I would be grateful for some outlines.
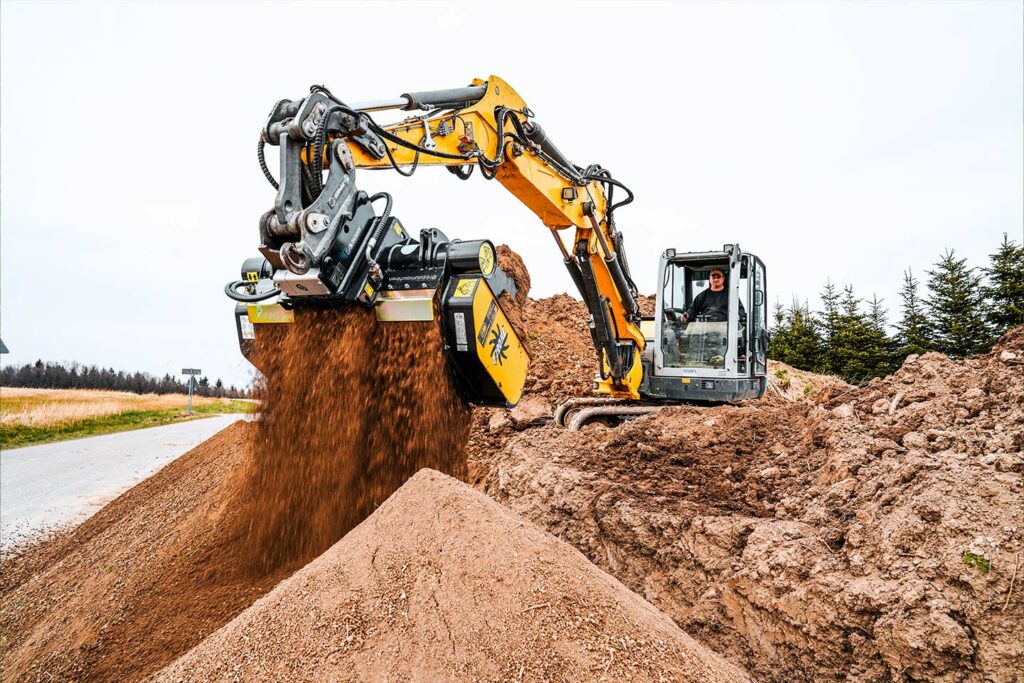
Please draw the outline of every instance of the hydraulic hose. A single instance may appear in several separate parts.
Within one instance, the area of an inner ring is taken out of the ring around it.
[[[261,136],[258,145],[258,160],[261,169],[266,178],[276,191],[280,186],[268,168],[265,157],[265,142]]]
[[[360,244],[360,249],[356,250],[352,260],[337,291],[342,295],[346,292],[359,268],[358,258],[362,255],[370,264],[372,269],[375,265],[379,270],[379,264],[371,257],[372,247],[380,236],[379,228],[384,225],[384,221],[389,217],[392,206],[391,196],[385,192],[381,192],[372,196],[367,200],[371,203],[382,198],[387,198],[387,204],[384,213],[379,217],[375,221],[364,237],[362,244],[366,245],[364,250]]]
[[[279,289],[275,288],[267,292],[255,294],[244,294],[237,291],[237,287],[247,285],[246,281],[237,280],[228,283],[224,289],[225,294],[230,298],[236,301],[244,303],[254,303],[268,299],[281,293]]]
[[[372,252],[384,230],[392,208],[392,199],[391,195],[385,192],[380,192],[370,197],[370,203],[382,198],[386,199],[386,204],[383,213],[378,217],[365,250],[365,257],[372,270],[379,270],[379,266],[372,256]]]

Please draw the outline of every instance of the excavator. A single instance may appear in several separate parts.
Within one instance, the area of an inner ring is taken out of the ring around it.
[[[264,326],[294,323],[296,308],[357,305],[373,309],[378,321],[439,321],[448,365],[461,396],[470,404],[512,407],[521,399],[530,358],[501,303],[503,295],[516,295],[515,281],[498,265],[494,243],[487,239],[453,240],[434,227],[413,232],[392,214],[393,200],[388,193],[369,194],[356,186],[356,169],[390,169],[410,177],[419,166],[442,166],[464,181],[477,169],[484,178],[497,180],[535,214],[551,234],[567,271],[588,309],[587,322],[598,359],[592,397],[568,400],[554,412],[559,423],[575,431],[593,419],[617,420],[650,412],[665,404],[726,402],[761,397],[767,385],[766,270],[760,259],[731,243],[716,251],[682,252],[666,248],[659,260],[654,317],[643,317],[614,212],[633,201],[633,193],[601,165],[577,166],[561,152],[514,89],[493,75],[462,88],[407,93],[392,99],[347,104],[325,87],[314,85],[303,99],[277,101],[261,132],[257,155],[262,172],[277,192],[273,207],[259,219],[259,256],[244,260],[240,279],[227,283],[225,293],[235,301],[236,332],[242,354],[255,363],[254,343]],[[724,272],[730,315],[695,316],[694,299],[708,287],[712,270]],[[379,124],[372,115],[389,110],[412,113],[396,123]],[[279,147],[279,173],[271,173],[264,154],[267,145]]]

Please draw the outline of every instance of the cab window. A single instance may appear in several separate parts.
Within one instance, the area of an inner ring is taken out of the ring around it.
[[[679,264],[671,264],[666,268],[663,286],[663,312],[661,344],[664,366],[679,368],[707,368],[720,369],[724,367],[728,335],[728,322],[699,321],[683,322],[682,317],[696,296],[710,287],[710,265],[696,269]]]

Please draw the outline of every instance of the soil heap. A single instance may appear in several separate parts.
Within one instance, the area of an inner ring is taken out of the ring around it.
[[[991,354],[957,362],[935,353],[909,358],[898,372],[859,389],[772,363],[769,395],[759,401],[708,408],[670,407],[611,430],[598,424],[573,434],[550,425],[551,411],[560,399],[589,392],[595,364],[583,304],[564,295],[524,304],[522,314],[533,362],[524,400],[515,410],[474,409],[468,447],[468,477],[475,486],[567,543],[664,612],[696,639],[765,681],[1018,681],[1024,666],[1024,327],[1007,335]],[[459,412],[448,414],[455,427],[443,433],[438,418],[411,408],[437,401],[438,380],[418,382],[407,376],[358,384],[405,417],[401,421],[330,385],[341,374],[332,351],[312,346],[299,330],[292,352],[302,367],[289,371],[306,390],[291,408],[270,405],[264,425],[238,423],[130,490],[75,530],[0,564],[0,678],[7,680],[134,680],[159,670],[226,623],[359,520],[322,498],[347,482],[368,483],[329,453],[319,461],[324,476],[276,465],[273,454],[352,447],[367,468],[394,461],[412,469],[424,464],[457,472],[461,462],[454,444],[436,452],[416,445],[417,434],[458,434]],[[577,606],[531,595],[531,586],[557,587],[561,561],[585,577],[578,561],[552,551],[536,565],[516,532],[512,552],[481,571],[512,568],[511,589],[456,567],[483,565],[397,563],[378,553],[375,573],[346,575],[354,592],[342,603],[322,603],[342,616],[320,625],[345,624],[360,637],[330,656],[387,672],[412,663],[372,658],[374,652],[402,646],[406,615],[446,643],[450,632],[500,655],[495,676],[517,671],[510,662],[545,668],[549,649],[564,661],[609,668],[609,679],[642,675],[614,668],[632,641],[590,654],[524,645],[557,629],[615,629],[635,612],[579,593]],[[407,433],[416,453],[360,451],[339,434],[395,449],[400,440],[329,421],[359,411]],[[484,625],[460,602],[459,623],[442,623],[450,614],[426,600],[440,588],[455,590],[455,578],[479,587]],[[407,522],[479,532],[453,502],[415,509]],[[402,355],[379,346],[402,342],[413,354],[409,368],[423,368],[442,357],[437,348],[405,338],[368,347],[336,339],[378,359]],[[448,549],[470,559],[505,541],[502,532],[474,538],[438,532]],[[269,554],[248,552],[254,539],[275,529],[285,537]],[[372,487],[345,500],[366,512],[387,494]],[[255,526],[243,502],[254,495],[275,512]],[[389,631],[359,631],[346,606],[372,626],[390,618]],[[283,489],[280,482],[319,491],[312,502]],[[392,536],[387,547],[416,548],[413,537]],[[443,675],[463,662],[444,648]],[[422,629],[407,646],[430,649]],[[517,619],[536,620],[538,630],[516,629]],[[290,409],[302,413],[295,430],[284,417]],[[493,602],[501,609],[501,622],[485,609]],[[379,614],[368,607],[389,605],[395,613]],[[380,397],[392,390],[405,393],[401,400]],[[399,593],[379,593],[394,579]],[[527,568],[545,581],[526,582]],[[346,571],[330,553],[332,571]],[[396,535],[404,522],[391,516]]]
[[[422,470],[349,535],[157,676],[155,681],[302,680],[572,680],[745,681],[747,676],[688,637],[666,617],[572,549],[464,484],[433,471]]]
[[[296,325],[283,325],[257,338],[271,373],[260,422],[232,426],[124,494],[76,529],[17,558],[7,558],[0,569],[0,664],[3,680],[133,681],[162,667],[243,610],[290,573],[327,549],[418,470],[426,466],[463,476],[469,413],[447,380],[438,328],[410,323],[378,324],[370,311],[351,309],[343,311],[305,311]]]
[[[475,417],[469,466],[476,486],[582,551],[590,559],[674,618],[684,630],[765,681],[1019,680],[1024,667],[1024,607],[1021,603],[1024,554],[1024,327],[1006,336],[991,354],[958,362],[935,353],[909,358],[896,374],[858,389],[775,365],[769,370],[778,389],[769,400],[709,408],[667,408],[611,430],[597,424],[573,434],[540,419],[517,421],[511,416]]]

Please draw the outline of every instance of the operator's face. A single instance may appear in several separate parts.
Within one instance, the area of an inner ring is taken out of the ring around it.
[[[716,292],[720,291],[724,289],[724,275],[720,272],[715,271],[710,274],[710,286],[711,290]]]

